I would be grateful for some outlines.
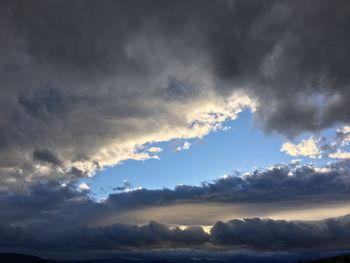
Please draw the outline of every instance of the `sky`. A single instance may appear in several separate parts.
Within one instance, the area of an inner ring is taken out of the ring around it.
[[[263,258],[284,255],[316,255],[323,251],[330,254],[350,249],[350,79],[349,75],[350,65],[350,5],[348,1],[310,0],[299,2],[290,1],[202,0],[95,1],[91,0],[57,1],[39,0],[32,3],[22,0],[2,0],[0,7],[0,251],[24,252],[54,259],[91,259],[99,257],[115,257],[125,252],[142,258],[151,255],[167,258],[193,256],[203,252],[203,257],[226,258],[243,253],[249,258],[261,253]]]
[[[262,169],[276,163],[290,162],[293,158],[280,151],[283,140],[283,136],[267,136],[260,130],[254,129],[252,119],[252,114],[248,109],[239,114],[236,120],[226,121],[222,124],[225,129],[214,131],[202,138],[195,138],[187,140],[175,139],[168,142],[150,144],[149,147],[158,147],[163,150],[158,153],[159,159],[152,159],[141,161],[128,160],[119,165],[105,169],[99,172],[90,179],[84,179],[82,180],[90,186],[93,196],[103,196],[111,192],[115,187],[123,186],[124,180],[135,187],[143,187],[148,189],[173,188],[177,185],[183,184],[198,185],[203,182],[212,180],[227,175],[233,175],[237,172],[247,172],[258,168]],[[187,142],[190,144],[189,149],[185,149],[180,151],[177,148]]]

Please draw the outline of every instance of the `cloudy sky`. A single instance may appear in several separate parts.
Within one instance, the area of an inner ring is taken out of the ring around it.
[[[242,0],[222,1],[200,0],[96,1],[92,0],[50,1],[1,0],[0,9],[0,249],[4,251],[22,251],[55,258],[85,258],[112,255],[121,251],[138,252],[181,250],[214,253],[237,253],[242,250],[255,252],[331,251],[350,248],[350,182],[350,4],[347,0],[266,1]]]

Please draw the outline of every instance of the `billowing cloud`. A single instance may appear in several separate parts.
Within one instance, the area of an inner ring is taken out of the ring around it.
[[[0,70],[1,85],[0,98],[0,171],[2,188],[20,188],[26,180],[32,182],[50,174],[59,178],[63,176],[79,177],[93,175],[96,169],[116,164],[128,159],[143,160],[157,157],[143,148],[145,144],[172,140],[202,137],[219,128],[225,120],[232,119],[245,107],[256,109],[255,120],[267,132],[277,131],[292,137],[302,131],[315,131],[341,123],[349,124],[349,53],[348,20],[350,9],[348,1],[308,1],[301,4],[276,1],[234,1],[204,2],[195,0],[184,3],[157,0],[140,3],[125,1],[106,1],[99,3],[92,1],[62,1],[56,2],[38,1],[30,4],[25,1],[16,0],[1,2],[0,37]]]

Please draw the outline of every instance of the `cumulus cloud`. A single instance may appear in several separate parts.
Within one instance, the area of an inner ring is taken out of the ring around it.
[[[310,137],[310,138],[306,140],[302,140],[300,143],[296,144],[289,142],[284,143],[281,148],[281,151],[291,156],[297,157],[300,156],[305,156],[307,157],[316,159],[317,158],[321,158],[321,151],[318,147],[318,142],[320,141],[314,138],[315,137]]]

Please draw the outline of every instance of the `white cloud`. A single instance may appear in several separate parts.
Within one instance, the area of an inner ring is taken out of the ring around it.
[[[150,147],[148,150],[148,152],[153,153],[158,153],[162,151],[162,148],[158,147]]]
[[[302,140],[300,143],[296,144],[292,143],[294,142],[287,142],[282,145],[281,150],[283,152],[291,156],[303,156],[316,159],[317,158],[321,158],[321,151],[318,146],[319,140],[320,139],[316,139],[313,137],[308,138],[310,139]]]
[[[190,148],[191,144],[190,142],[186,141],[185,141],[183,145],[177,147],[176,150],[177,151],[188,150]]]
[[[338,130],[341,132],[346,133],[350,133],[350,126],[345,126],[340,129]]]
[[[329,173],[333,170],[329,167],[313,167],[313,170],[318,173]]]
[[[338,159],[350,159],[350,152],[338,151],[337,152],[329,154],[330,159],[331,158]]]
[[[183,147],[182,145],[183,150],[188,150],[190,147],[191,145],[192,144],[186,141],[183,145]]]
[[[344,151],[344,147],[350,143],[350,126],[345,126],[336,130],[335,137],[331,138],[324,137],[322,138],[316,138],[312,136],[308,139],[304,140],[297,144],[295,144],[292,142],[287,142],[282,145],[281,151],[286,153],[291,156],[303,156],[311,158],[316,158],[327,157],[335,159],[350,159],[350,152]]]
[[[84,182],[80,184],[79,187],[81,190],[86,191],[90,189],[90,187]]]
[[[222,177],[222,179],[229,179],[231,177],[227,174],[224,174]]]

